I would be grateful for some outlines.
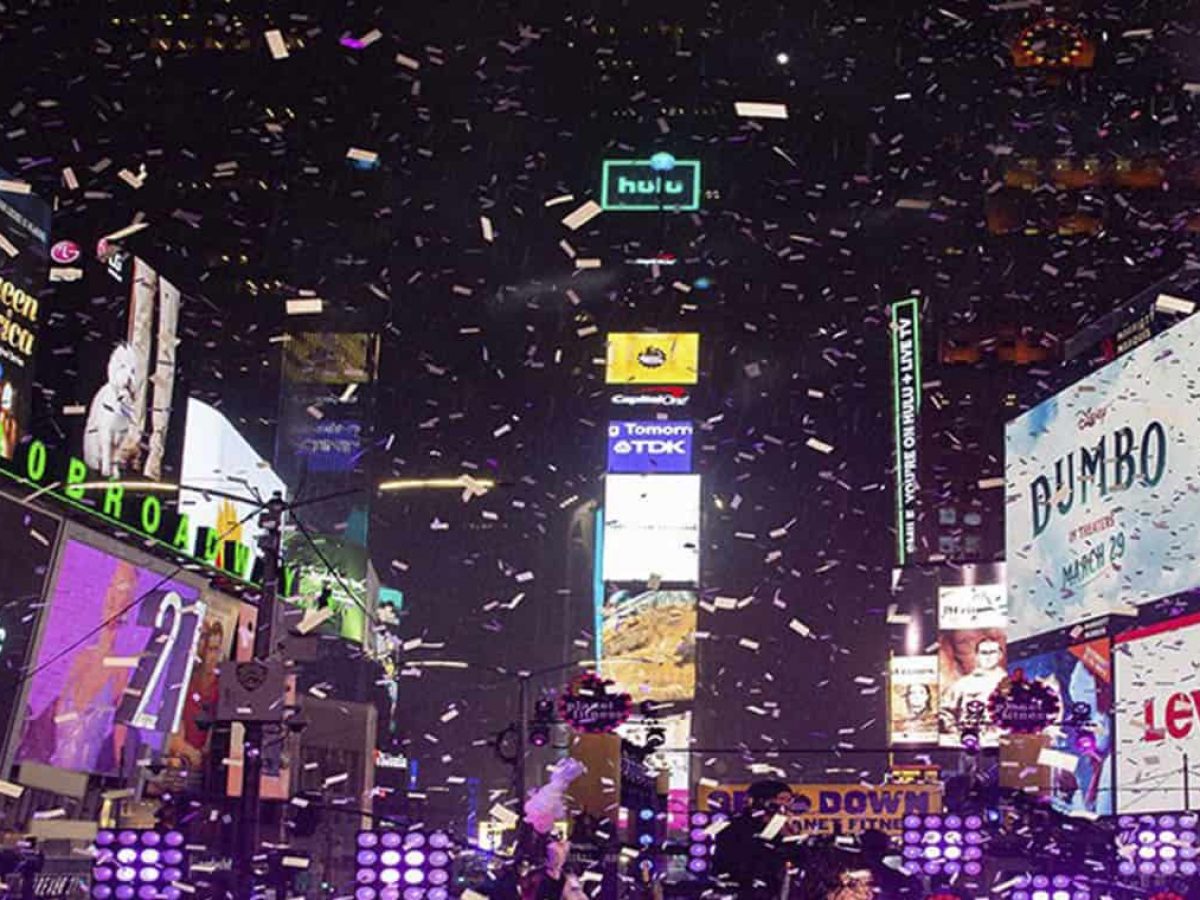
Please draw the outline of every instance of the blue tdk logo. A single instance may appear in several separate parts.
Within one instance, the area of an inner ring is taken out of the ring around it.
[[[677,421],[619,421],[608,423],[608,473],[689,473],[692,467],[693,423]]]
[[[609,211],[689,211],[699,209],[701,193],[701,169],[699,160],[677,160],[669,171],[656,171],[649,160],[606,160],[603,164],[601,207]]]

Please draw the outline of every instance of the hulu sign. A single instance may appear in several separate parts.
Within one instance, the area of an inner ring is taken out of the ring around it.
[[[676,160],[668,154],[656,154],[654,158],[641,160],[604,160],[603,165],[601,196],[601,207],[607,211],[691,211],[699,209],[701,197],[701,166],[699,160]]]

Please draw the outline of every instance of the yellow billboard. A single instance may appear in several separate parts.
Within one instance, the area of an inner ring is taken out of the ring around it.
[[[609,333],[607,342],[606,384],[695,385],[698,379],[699,334],[695,333]]]
[[[878,830],[895,835],[903,832],[903,818],[910,814],[940,813],[942,809],[942,785],[894,785],[872,786],[857,784],[791,784],[794,799],[789,814],[794,829],[800,833],[853,834],[869,830]],[[701,784],[698,789],[698,808],[736,812],[745,805],[750,785],[742,784],[710,786]]]

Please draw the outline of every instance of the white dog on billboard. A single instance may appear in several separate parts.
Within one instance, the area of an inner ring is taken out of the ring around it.
[[[96,393],[90,405],[84,438],[83,457],[87,466],[97,471],[104,477],[119,476],[125,464],[136,463],[138,444],[136,413],[136,388],[138,377],[138,361],[133,347],[127,343],[120,343],[114,348],[107,366],[107,382]]]

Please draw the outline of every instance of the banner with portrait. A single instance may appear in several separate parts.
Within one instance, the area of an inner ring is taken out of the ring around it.
[[[938,646],[939,688],[939,745],[946,747],[962,747],[964,735],[977,737],[979,747],[998,747],[999,731],[988,711],[988,701],[1006,677],[1006,658],[1007,648],[1005,632],[1007,620],[1006,592],[1003,584],[976,584],[971,585],[941,586],[938,595],[939,634]]]
[[[892,657],[889,663],[889,743],[893,745],[910,745],[937,744],[939,739],[938,720],[938,657],[934,655]]]

